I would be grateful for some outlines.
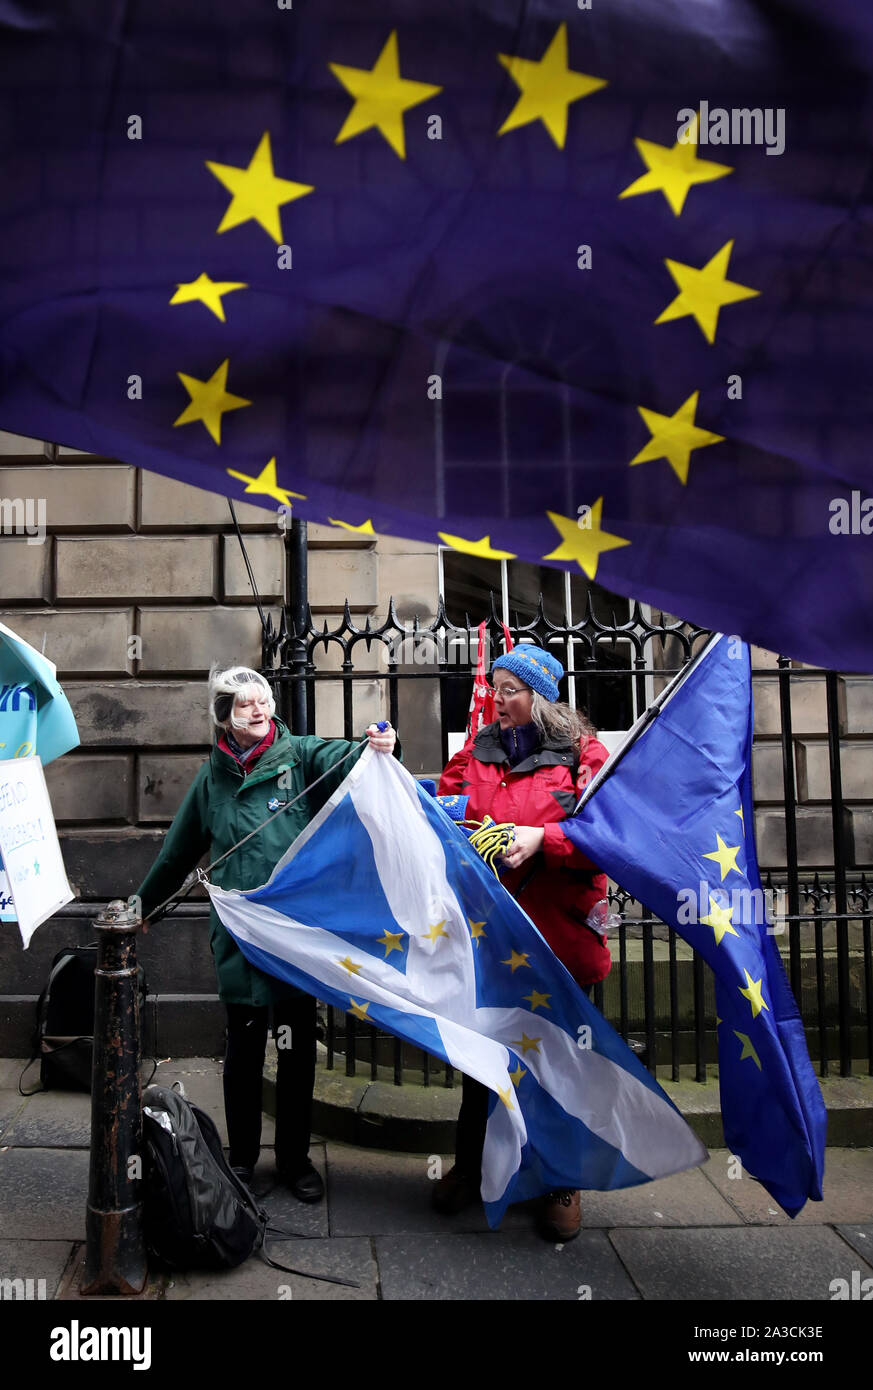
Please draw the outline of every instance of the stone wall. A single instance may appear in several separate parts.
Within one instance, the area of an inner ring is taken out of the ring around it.
[[[0,620],[52,660],[74,710],[82,746],[47,767],[46,775],[69,879],[80,901],[41,929],[24,955],[15,928],[0,928],[0,1055],[28,1048],[34,1005],[55,949],[91,935],[88,906],[134,892],[158,851],[163,834],[212,741],[206,707],[206,678],[212,662],[261,664],[260,622],[225,498],[116,462],[0,432],[0,499],[45,499],[45,543],[29,544],[27,535],[0,535]],[[437,549],[412,542],[381,541],[330,526],[309,525],[310,595],[315,618],[337,626],[347,597],[356,622],[385,613],[392,593],[400,613],[430,619],[436,610]],[[157,1047],[164,1053],[203,1045],[202,1028],[209,1019],[216,1047],[220,1042],[220,1010],[195,1006],[215,991],[202,908],[193,908],[142,939],[141,948],[158,1017]],[[264,608],[277,622],[284,595],[285,550],[276,515],[263,507],[235,504]],[[414,772],[434,771],[439,755],[435,692],[420,691],[404,704],[409,727],[403,742],[406,760]],[[354,683],[353,721],[355,734],[386,712],[375,660],[372,674]],[[319,683],[315,732],[328,737],[344,734],[340,685]],[[315,659],[320,670],[337,664],[336,649]]]

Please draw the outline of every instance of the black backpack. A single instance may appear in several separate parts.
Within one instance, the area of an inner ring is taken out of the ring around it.
[[[95,970],[98,960],[99,942],[63,948],[55,955],[46,984],[37,1000],[35,1033],[30,1063],[40,1058],[40,1079],[43,1089],[55,1089],[91,1091],[93,1048]],[[138,972],[140,1019],[145,1021],[147,988],[145,973],[140,965]]]
[[[296,1270],[273,1261],[262,1247],[268,1230],[268,1216],[249,1189],[231,1169],[225,1157],[218,1131],[211,1117],[177,1091],[153,1083],[143,1092],[144,1213],[146,1246],[160,1263],[172,1269],[230,1269],[240,1264],[257,1249],[271,1267],[333,1283],[359,1287],[353,1281]],[[297,1234],[276,1229],[275,1233],[284,1236]]]

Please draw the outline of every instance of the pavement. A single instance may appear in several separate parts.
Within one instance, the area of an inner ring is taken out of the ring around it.
[[[873,1276],[873,1147],[828,1148],[823,1202],[808,1204],[792,1222],[724,1148],[711,1148],[709,1161],[697,1169],[624,1191],[582,1193],[583,1231],[567,1245],[549,1245],[536,1234],[535,1203],[511,1207],[499,1231],[490,1232],[480,1206],[450,1218],[438,1216],[430,1207],[430,1183],[452,1164],[450,1154],[400,1152],[316,1137],[311,1153],[327,1184],[325,1201],[303,1206],[273,1180],[273,1121],[265,1114],[262,1155],[254,1185],[274,1223],[303,1237],[271,1241],[272,1258],[304,1270],[354,1279],[358,1289],[328,1284],[274,1270],[255,1257],[228,1273],[151,1274],[141,1299],[146,1302],[281,1300],[383,1301],[420,1300],[833,1301],[842,1279],[850,1297],[869,1300]],[[85,1094],[54,1091],[21,1098],[16,1087],[23,1062],[0,1058],[0,1297],[8,1279],[29,1279],[44,1299],[94,1304],[77,1293],[83,1260],[89,1159],[90,1100]],[[164,1086],[181,1080],[187,1096],[212,1114],[225,1140],[220,1061],[192,1057],[161,1062],[153,1079]]]

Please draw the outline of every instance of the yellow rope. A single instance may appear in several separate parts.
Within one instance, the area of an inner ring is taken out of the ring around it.
[[[498,877],[499,873],[495,860],[503,856],[515,839],[515,825],[511,823],[496,823],[491,817],[486,815],[481,823],[467,821],[467,825],[473,824],[477,826],[469,838],[470,844]]]

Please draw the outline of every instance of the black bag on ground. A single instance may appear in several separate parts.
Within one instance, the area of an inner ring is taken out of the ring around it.
[[[248,1188],[230,1168],[223,1151],[219,1133],[210,1116],[175,1090],[158,1085],[149,1085],[143,1093],[144,1216],[146,1246],[159,1262],[173,1269],[230,1269],[240,1264],[257,1249],[270,1267],[322,1281],[358,1287],[358,1283],[338,1277],[308,1273],[274,1261],[266,1252],[263,1245],[268,1231],[284,1237],[298,1234],[268,1227],[269,1217]]]
[[[175,1091],[158,1085],[148,1085],[143,1095],[143,1150],[145,1161],[145,1231],[148,1248],[164,1264],[176,1269],[231,1269],[246,1259],[262,1242],[268,1218],[245,1185],[235,1175],[225,1159],[218,1131],[210,1116]]]
[[[44,1089],[91,1090],[93,1046],[95,970],[98,959],[99,942],[63,948],[55,955],[47,982],[37,1002],[33,1059],[40,1058],[40,1080]],[[144,970],[139,966],[138,971],[140,1018],[144,1021],[147,988]]]

